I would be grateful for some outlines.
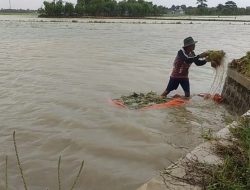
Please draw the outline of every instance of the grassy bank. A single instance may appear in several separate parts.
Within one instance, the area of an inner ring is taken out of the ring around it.
[[[250,190],[250,117],[242,117],[238,122],[236,127],[230,127],[230,136],[225,137],[219,138],[219,136],[214,136],[211,131],[209,131],[203,135],[203,138],[210,142],[208,143],[204,143],[204,145],[195,149],[195,153],[191,154],[172,166],[164,170],[161,176],[162,177],[167,188],[171,185],[175,188],[186,189],[183,187],[187,187],[190,189],[217,190]]]
[[[238,72],[248,77],[250,77],[250,51],[246,53],[246,56],[241,57],[243,58],[238,59],[234,59],[229,65],[229,67],[236,69]]]
[[[204,189],[214,190],[218,189],[223,190],[235,189],[239,190],[243,190],[250,189],[250,118],[242,118],[239,123],[239,127],[235,128],[231,128],[230,131],[232,134],[232,139],[229,145],[226,145],[218,142],[215,147],[215,151],[224,161],[222,165],[215,167],[211,167],[210,175],[206,176],[208,183]]]
[[[215,164],[213,165],[205,163],[202,163],[197,160],[189,160],[185,167],[188,172],[185,182],[194,185],[202,187],[202,189],[211,190],[246,190],[250,189],[250,117],[240,118],[237,128],[230,128],[231,138],[227,140],[222,140],[216,137],[213,137],[211,133],[208,133],[209,138],[205,138],[213,143],[213,152],[222,159],[222,164]]]

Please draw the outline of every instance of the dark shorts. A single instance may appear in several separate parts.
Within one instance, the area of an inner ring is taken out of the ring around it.
[[[166,90],[169,92],[177,89],[179,85],[180,84],[183,89],[185,93],[186,95],[186,93],[190,94],[190,88],[189,79],[187,78],[188,79],[184,78],[186,79],[176,78],[170,77],[170,79]]]

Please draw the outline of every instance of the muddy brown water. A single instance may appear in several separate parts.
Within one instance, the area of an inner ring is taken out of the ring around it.
[[[19,189],[23,188],[16,161],[12,138],[12,133],[15,129],[18,148],[28,187],[36,190],[57,188],[57,159],[62,155],[61,172],[62,185],[65,189],[70,187],[77,173],[81,160],[85,159],[85,166],[76,189],[97,190],[122,190],[135,189],[147,180],[156,175],[165,167],[182,156],[188,151],[203,141],[201,137],[202,130],[210,128],[217,131],[225,125],[225,117],[229,114],[222,106],[195,96],[189,103],[182,107],[151,111],[135,111],[119,109],[110,105],[108,99],[115,98],[135,92],[145,92],[154,91],[160,94],[164,90],[172,68],[172,64],[177,52],[182,45],[182,39],[191,34],[198,42],[196,49],[197,54],[209,49],[222,49],[228,54],[228,60],[243,56],[249,49],[250,25],[212,22],[199,22],[178,24],[147,21],[139,24],[137,20],[115,20],[110,23],[90,23],[80,20],[76,24],[67,19],[62,22],[54,22],[50,19],[39,19],[31,17],[11,16],[0,16],[0,31],[1,35],[0,58],[0,122],[0,188],[4,189],[4,177],[5,155],[9,156],[8,172],[10,189]],[[213,81],[214,75],[213,69],[208,65],[201,67],[193,65],[190,70],[191,93],[195,94],[208,91]],[[175,93],[181,94],[183,90],[179,88]]]

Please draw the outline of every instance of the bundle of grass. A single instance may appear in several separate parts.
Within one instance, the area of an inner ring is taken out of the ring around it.
[[[224,60],[225,54],[226,53],[222,50],[209,50],[208,53],[207,61],[211,62],[211,66],[214,68],[216,68],[222,65]]]
[[[139,94],[134,92],[132,95],[126,96],[121,96],[120,100],[129,108],[132,109],[139,109],[148,106],[152,105],[166,102],[166,99],[164,98],[159,97],[156,93],[151,91],[152,92],[146,93],[139,93]]]
[[[244,76],[250,77],[250,51],[246,53],[246,56],[241,57],[243,58],[238,59],[234,59],[229,65],[229,67],[234,68],[240,73],[246,75]]]

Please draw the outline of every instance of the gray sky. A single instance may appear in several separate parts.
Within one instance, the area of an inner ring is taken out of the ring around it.
[[[10,0],[11,2],[11,7],[15,9],[20,9],[18,8],[27,9],[37,9],[41,7],[43,3],[44,0]],[[162,5],[167,7],[171,7],[173,4],[176,5],[180,5],[184,4],[188,6],[196,6],[196,0],[148,0],[146,1],[151,1],[154,3],[152,4]],[[223,4],[229,0],[207,0],[207,3],[209,7],[217,6],[219,3]],[[250,6],[250,0],[233,0],[238,6],[239,7],[243,7]],[[0,0],[0,9],[3,8],[9,8],[9,0]],[[76,3],[77,0],[65,0],[68,2]],[[52,0],[47,0],[50,1]]]

